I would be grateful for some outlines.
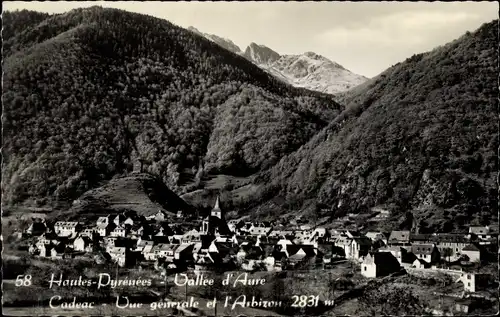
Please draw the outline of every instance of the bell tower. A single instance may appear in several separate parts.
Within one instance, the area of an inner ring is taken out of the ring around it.
[[[220,205],[219,197],[218,195],[214,207],[211,212],[211,216],[215,217],[222,220],[222,210],[221,212]]]

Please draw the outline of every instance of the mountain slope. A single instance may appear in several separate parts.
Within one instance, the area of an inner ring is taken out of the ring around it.
[[[262,67],[273,73],[277,73],[286,78],[286,82],[296,87],[302,87],[316,91],[332,94],[345,91],[364,83],[368,78],[355,74],[346,69],[342,66],[320,55],[311,52],[307,52],[301,55],[285,55],[270,65]]]
[[[484,25],[474,33],[469,33],[451,43],[427,53],[416,55],[392,67],[377,77],[347,93],[340,99],[347,104],[346,111],[297,151],[285,157],[270,171],[261,175],[262,188],[258,195],[272,199],[256,209],[264,214],[281,206],[287,209],[307,209],[318,212],[320,207],[331,209],[327,216],[340,216],[350,212],[359,213],[381,205],[395,211],[387,225],[400,225],[403,229],[411,225],[407,212],[411,212],[421,231],[463,229],[468,223],[493,224],[497,223],[497,188],[496,177],[498,169],[497,152],[498,147],[497,86],[497,20]]]
[[[342,66],[322,56],[312,52],[307,52],[300,55],[281,55],[275,51],[266,46],[252,43],[243,51],[231,41],[211,34],[203,33],[192,27],[187,28],[197,34],[203,36],[224,48],[232,52],[243,56],[269,73],[280,80],[293,86],[330,94],[334,94],[346,91],[366,81],[366,77],[354,73],[346,69]]]
[[[208,39],[226,49],[236,54],[240,54],[241,53],[241,49],[235,44],[230,40],[214,35],[200,32],[200,31],[195,28],[191,26],[187,29],[195,33]]]
[[[280,55],[265,46],[259,45],[252,43],[245,51],[242,55],[277,78],[296,87],[300,87],[329,94],[334,94],[346,91],[365,82],[368,78],[353,73],[342,66],[324,57],[313,52],[309,52],[299,55]]]
[[[293,88],[275,79],[242,57],[225,50],[216,44],[164,20],[119,10],[94,7],[46,17],[43,21],[34,20],[8,40],[4,64],[3,126],[4,132],[2,178],[4,203],[28,203],[45,204],[54,201],[71,201],[82,193],[119,174],[135,171],[158,175],[171,189],[180,192],[198,187],[206,166],[216,174],[219,167],[228,170],[257,169],[274,165],[282,156],[295,150],[340,113],[341,107],[328,95]],[[237,112],[242,127],[225,131],[219,113],[227,112],[227,107]],[[279,150],[268,148],[258,151],[248,147],[241,149],[242,141],[257,147],[267,142],[278,145]],[[193,185],[179,186],[180,178],[187,173],[195,179]],[[212,134],[216,129],[230,140],[223,147]],[[249,93],[254,98],[266,99],[267,108],[262,110],[257,103],[248,101]],[[15,21],[19,12],[7,13],[7,20]],[[268,116],[270,109],[277,112],[277,116]],[[224,157],[224,164],[218,164],[220,157]],[[251,131],[259,131],[258,135],[250,135]]]
[[[57,216],[57,218],[67,220],[73,217],[77,218],[83,215],[90,217],[95,217],[99,215],[114,214],[120,213],[125,211],[130,212],[143,216],[150,216],[156,214],[160,209],[174,214],[180,210],[187,214],[195,214],[195,209],[180,198],[166,187],[161,180],[149,174],[132,173],[128,176],[115,178],[105,183],[104,185],[86,192],[75,201],[70,210]]]
[[[257,65],[266,65],[271,64],[278,60],[282,56],[276,52],[269,48],[263,45],[259,45],[255,43],[251,43],[246,49],[242,55]]]

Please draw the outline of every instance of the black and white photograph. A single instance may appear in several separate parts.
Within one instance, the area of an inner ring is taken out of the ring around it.
[[[499,173],[499,2],[361,2],[309,1],[199,2],[137,1],[4,1],[2,12],[2,314],[8,316],[495,316],[499,311]]]

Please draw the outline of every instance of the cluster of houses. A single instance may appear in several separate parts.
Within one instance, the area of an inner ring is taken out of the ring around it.
[[[152,266],[165,272],[169,269],[174,270],[181,270],[192,267],[197,271],[241,268],[245,270],[279,270],[315,261],[321,252],[317,245],[327,241],[328,231],[322,228],[298,230],[285,230],[267,222],[256,223],[231,220],[226,223],[218,198],[210,214],[196,226],[187,226],[175,223],[161,210],[151,216],[143,217],[125,213],[100,217],[93,223],[83,223],[75,221],[59,221],[49,226],[41,219],[35,219],[25,233],[36,238],[29,248],[31,255],[56,259],[72,257],[93,257],[97,263],[112,262],[122,267],[129,266]]]
[[[355,237],[351,238],[351,254],[361,262],[361,274],[367,277],[379,277],[398,272],[403,268],[407,269],[425,270],[441,272],[455,277],[457,282],[463,282],[465,291],[475,292],[479,286],[487,284],[484,275],[462,270],[449,269],[450,264],[472,264],[481,262],[485,246],[497,243],[497,235],[491,232],[488,227],[470,226],[468,234],[443,234],[439,233],[429,234],[418,234],[407,231],[392,231],[386,239],[383,233],[369,232],[365,236],[371,238],[372,246],[369,241],[363,243],[357,242]],[[373,242],[380,241],[375,249]],[[442,263],[446,263],[444,268]]]
[[[324,228],[312,228],[306,225],[289,228],[267,222],[254,223],[237,220],[226,221],[218,197],[210,215],[191,226],[172,221],[163,210],[147,217],[124,213],[100,217],[93,223],[83,223],[72,221],[60,221],[48,227],[43,220],[35,219],[25,233],[37,237],[29,248],[31,254],[42,257],[55,258],[90,256],[98,263],[111,262],[121,266],[152,266],[163,273],[194,268],[195,272],[205,270],[226,270],[231,269],[279,271],[284,269],[330,267],[337,261],[346,260],[358,261],[361,265],[361,273],[367,277],[378,277],[399,271],[403,267],[422,269],[432,269],[444,259],[449,262],[458,261],[481,262],[482,245],[496,242],[488,227],[470,227],[469,234],[415,234],[408,231],[372,232],[361,233],[348,230],[328,230]]]

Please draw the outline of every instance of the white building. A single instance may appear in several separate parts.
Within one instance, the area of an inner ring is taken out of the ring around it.
[[[67,222],[59,221],[55,223],[54,228],[55,233],[60,237],[67,237],[71,236],[76,235],[78,226],[78,222]]]
[[[92,242],[88,237],[84,236],[79,236],[81,237],[76,238],[73,243],[73,247],[75,251],[92,252],[93,250],[92,246]]]
[[[116,237],[125,237],[126,233],[126,232],[125,228],[121,226],[117,226],[114,230],[110,232],[110,235]]]

